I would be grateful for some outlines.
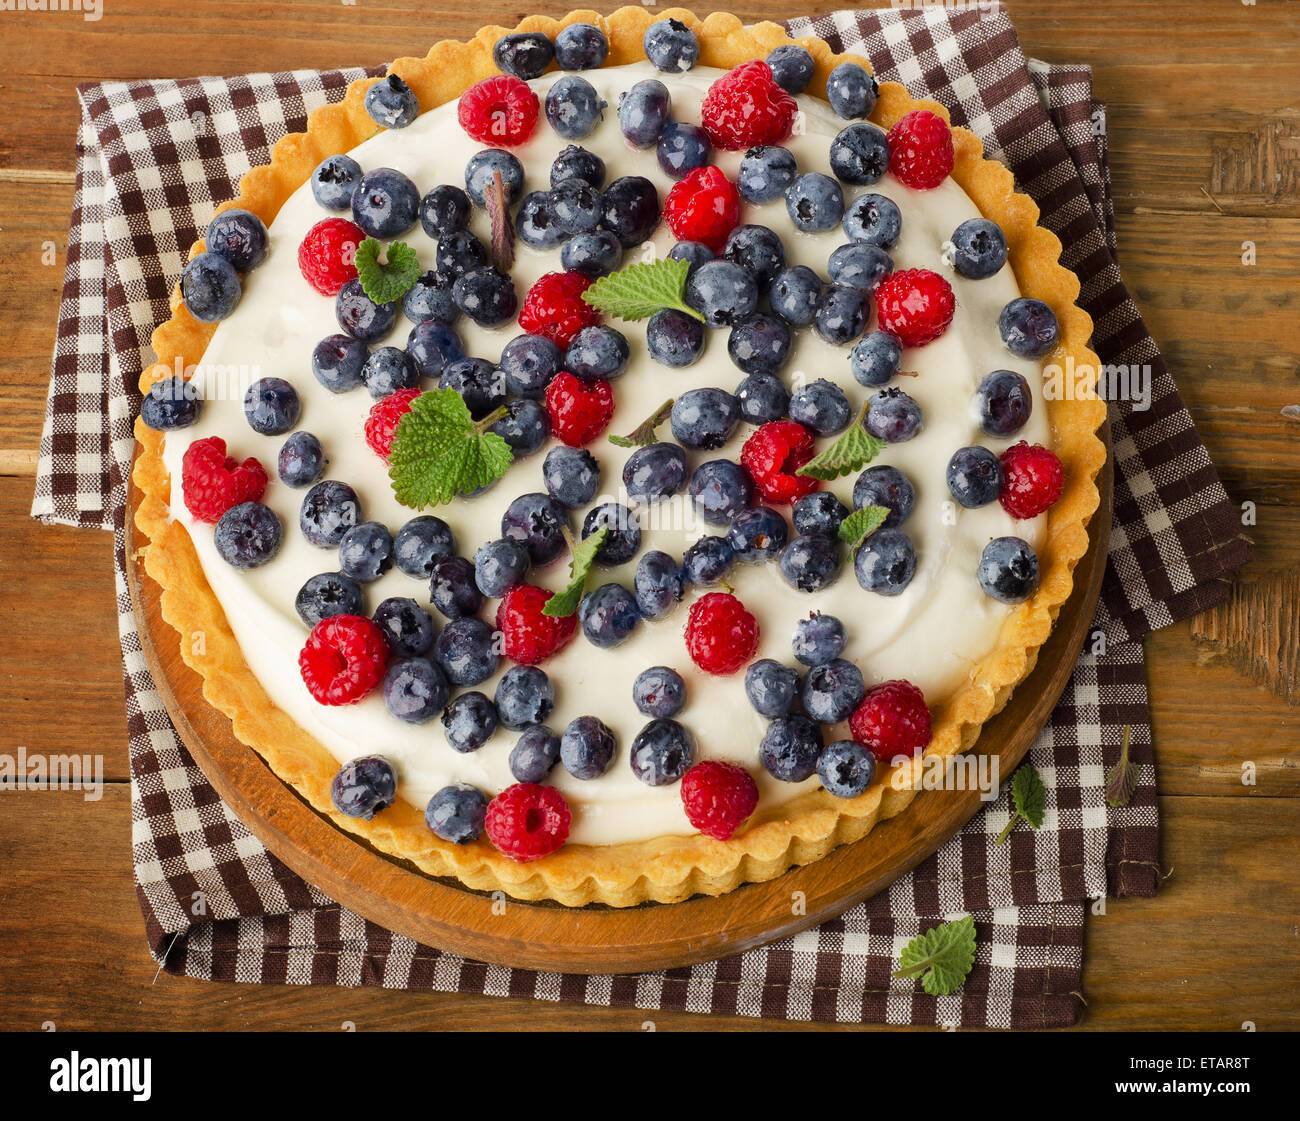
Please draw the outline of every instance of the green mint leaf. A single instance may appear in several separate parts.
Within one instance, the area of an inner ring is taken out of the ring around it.
[[[609,526],[602,526],[580,542],[574,542],[565,530],[565,535],[569,541],[571,554],[570,569],[570,582],[564,589],[552,595],[542,608],[542,614],[551,617],[565,617],[573,614],[577,609],[583,595],[587,578],[595,559],[595,555],[609,534]]]
[[[885,443],[867,432],[863,426],[867,409],[865,403],[860,413],[851,426],[830,445],[799,469],[797,473],[828,481],[857,471],[868,463],[885,447]]]
[[[1019,820],[1025,820],[1034,830],[1042,826],[1045,810],[1046,790],[1039,773],[1033,765],[1027,762],[1018,768],[1012,779],[1011,794],[1013,805],[1013,812],[1008,822],[997,838],[995,844],[1003,843]]]
[[[703,322],[703,316],[685,302],[684,291],[690,262],[663,258],[652,262],[633,264],[599,279],[583,292],[583,300],[603,313],[628,321],[646,319],[662,309],[677,310]]]
[[[650,416],[626,436],[611,435],[607,437],[612,444],[626,448],[645,446],[656,442],[655,429],[667,419],[674,404],[674,399],[669,399]]]
[[[968,915],[961,919],[940,925],[912,939],[902,951],[899,968],[893,975],[900,978],[920,977],[924,992],[933,996],[950,994],[956,991],[968,975],[974,963],[976,944],[973,919]]]
[[[389,462],[389,475],[397,502],[414,509],[446,503],[457,495],[470,493],[502,477],[514,458],[507,442],[487,428],[503,415],[501,409],[476,424],[460,395],[453,389],[427,390],[414,399],[410,411],[401,418],[394,435]]]
[[[492,180],[484,190],[485,207],[491,222],[491,251],[493,264],[502,272],[509,273],[515,258],[515,230],[510,216],[508,199],[501,172],[494,171]]]
[[[887,508],[880,506],[866,506],[851,513],[842,521],[838,531],[839,538],[855,552],[870,535],[884,523],[891,511]]]
[[[377,239],[367,238],[357,246],[354,259],[360,283],[367,296],[377,303],[389,303],[400,299],[415,283],[421,274],[421,267],[415,250],[403,242],[392,242],[385,248]],[[379,261],[380,250],[385,252],[386,262]]]
[[[1131,762],[1129,757],[1130,741],[1130,729],[1127,725],[1123,727],[1122,738],[1121,755],[1118,762],[1106,776],[1105,797],[1108,805],[1116,808],[1128,805],[1136,791],[1139,778],[1139,771],[1137,765]]]

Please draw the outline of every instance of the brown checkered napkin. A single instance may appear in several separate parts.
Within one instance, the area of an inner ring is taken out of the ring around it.
[[[1158,884],[1157,809],[1141,635],[1222,598],[1222,577],[1249,555],[1213,468],[1118,272],[1106,167],[1104,116],[1084,67],[1049,67],[1026,60],[1000,6],[974,8],[844,12],[791,22],[795,35],[820,34],[837,49],[867,54],[879,74],[941,101],[1012,169],[1066,246],[1065,260],[1079,275],[1103,360],[1151,367],[1151,408],[1116,400],[1111,409],[1117,476],[1110,573],[1096,624],[1107,634],[1103,653],[1086,653],[1031,755],[1049,790],[1046,820],[1038,831],[1018,827],[1004,846],[992,844],[1010,814],[1005,796],[891,889],[811,932],[722,961],[663,974],[585,978],[487,966],[414,944],[347,911],[286,870],[221,803],[176,736],[145,666],[123,574],[123,518],[137,380],[153,325],[168,315],[167,293],[197,232],[250,166],[264,162],[279,135],[304,127],[307,111],[339,96],[360,70],[82,86],[77,193],[34,513],[48,520],[114,529],[117,539],[117,588],[132,765],[134,866],[152,951],[174,973],[223,980],[382,985],[780,1018],[1028,1027],[1070,1023],[1080,1011],[1084,901],[1106,895],[1152,894]],[[958,995],[934,999],[890,975],[903,944],[944,917],[973,912],[980,942],[976,967]],[[1129,807],[1107,808],[1101,789],[1128,725],[1141,782]]]

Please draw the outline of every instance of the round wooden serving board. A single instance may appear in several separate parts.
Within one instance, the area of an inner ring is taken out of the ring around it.
[[[161,617],[158,586],[137,568],[129,516],[126,553],[128,581],[146,660],[176,729],[207,778],[242,822],[292,870],[356,913],[418,941],[474,959],[513,966],[587,974],[626,973],[683,966],[735,953],[810,928],[889,886],[952,836],[982,807],[979,791],[923,790],[903,813],[876,826],[865,838],[767,882],[747,885],[725,895],[622,909],[519,902],[472,891],[453,882],[434,879],[335,828],[278,779],[255,752],[234,737],[229,720],[204,700],[201,678],[181,661],[177,634]],[[1076,570],[1074,593],[1063,609],[1033,673],[1019,686],[1003,711],[985,726],[973,751],[997,757],[1000,777],[1007,778],[1023,758],[1064,690],[1092,621],[1105,568],[1112,498],[1112,468],[1109,461],[1098,480],[1102,503],[1090,526],[1090,549]],[[132,515],[139,495],[132,493]]]

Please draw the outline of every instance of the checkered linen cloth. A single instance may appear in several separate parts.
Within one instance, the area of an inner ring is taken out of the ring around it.
[[[265,162],[279,135],[304,128],[308,111],[340,96],[359,70],[82,85],[76,198],[33,514],[49,521],[113,529],[132,774],[134,868],[151,950],[167,971],[200,978],[262,982],[364,984],[794,1019],[1021,1027],[1068,1025],[1081,1011],[1083,914],[1088,899],[1154,893],[1159,881],[1156,788],[1141,639],[1148,631],[1207,608],[1227,595],[1220,578],[1250,556],[1227,496],[1118,270],[1107,172],[1103,105],[1093,99],[1088,68],[1047,66],[1024,57],[1004,10],[994,7],[847,12],[790,21],[792,34],[825,37],[836,50],[867,54],[878,74],[941,101],[1016,173],[1066,247],[1063,260],[1079,274],[1102,360],[1151,367],[1152,407],[1111,404],[1116,486],[1110,564],[1096,626],[1108,637],[1102,653],[1086,653],[1030,756],[1048,787],[1047,815],[1041,829],[1017,828],[1002,847],[992,844],[1011,812],[1005,795],[892,888],[814,930],[719,962],[643,976],[581,977],[483,965],[413,943],[350,913],[290,872],[224,806],[177,738],[144,661],[124,577],[124,519],[137,379],[188,247],[249,166]],[[921,931],[962,912],[975,914],[979,946],[975,968],[958,994],[937,999],[890,975],[902,946]],[[1116,762],[1125,725],[1141,781],[1128,807],[1108,808],[1103,795],[1104,774]]]

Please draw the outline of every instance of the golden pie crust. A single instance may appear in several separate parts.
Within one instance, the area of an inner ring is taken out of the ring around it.
[[[430,875],[453,877],[474,890],[501,890],[518,899],[626,906],[724,893],[746,882],[770,879],[866,835],[876,823],[901,812],[918,793],[909,780],[921,761],[902,762],[858,798],[842,801],[819,789],[758,812],[743,831],[725,842],[695,834],[604,846],[570,845],[534,863],[514,863],[483,840],[462,847],[444,842],[427,829],[420,809],[402,800],[368,822],[337,813],[328,792],[338,764],[332,755],[272,702],[247,665],[185,529],[169,516],[170,479],[161,457],[162,436],[136,422],[139,450],[133,477],[142,496],[134,520],[149,542],[142,548],[146,571],[161,587],[161,614],[182,635],[205,631],[206,643],[201,653],[181,641],[182,658],[203,678],[205,699],[232,720],[233,732],[319,812],[384,853],[409,861]],[[1028,675],[1061,607],[1071,594],[1073,568],[1088,549],[1087,523],[1100,503],[1096,480],[1108,452],[1098,433],[1106,415],[1104,401],[1075,399],[1047,403],[1057,453],[1065,467],[1065,492],[1049,514],[1039,590],[1010,614],[994,652],[973,668],[970,682],[932,709],[933,737],[925,755],[945,757],[972,747],[984,723],[1004,706],[1016,685]],[[1037,225],[1039,210],[1030,197],[1015,192],[1011,171],[984,158],[978,137],[956,127],[954,177],[984,214],[1003,227],[1020,290],[1051,305],[1061,325],[1061,342],[1047,360],[1095,371],[1099,360],[1087,349],[1092,320],[1075,305],[1080,283],[1059,261],[1061,245],[1055,235]],[[702,20],[686,10],[625,7],[608,16],[578,10],[560,19],[530,16],[512,30],[555,34],[566,24],[589,21],[609,36],[608,66],[643,60],[642,34],[653,20],[676,17],[698,32],[702,66],[729,69],[789,41],[783,27],[767,22],[747,27],[731,14],[715,13]],[[268,224],[324,156],[348,151],[378,130],[362,107],[369,80],[358,80],[342,102],[312,112],[307,133],[285,136],[275,145],[271,164],[253,169],[242,179],[240,195],[224,206],[247,208]],[[444,103],[495,71],[491,46],[511,29],[485,26],[469,43],[441,41],[423,58],[400,58],[390,67],[416,91],[422,111]],[[181,302],[178,289],[171,298],[172,317],[151,336],[159,364],[145,372],[140,387],[200,361],[216,326],[197,322]],[[942,105],[913,99],[901,84],[883,82],[872,120],[887,128],[912,109],[926,108],[948,118]],[[826,76],[845,57],[868,66],[862,57],[834,55],[823,40],[795,40],[813,54],[817,69],[808,93],[824,97]]]

